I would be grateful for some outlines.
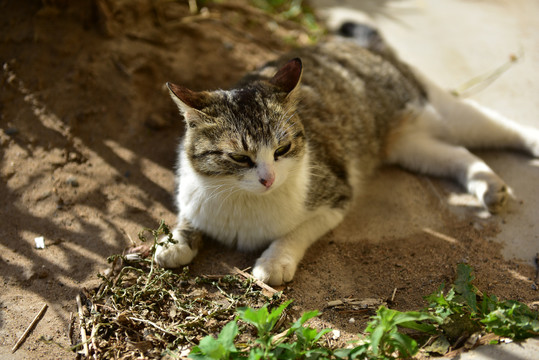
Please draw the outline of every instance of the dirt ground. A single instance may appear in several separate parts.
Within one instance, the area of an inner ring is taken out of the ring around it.
[[[107,267],[106,258],[133,245],[142,227],[156,228],[161,219],[172,225],[176,217],[172,199],[176,148],[183,124],[163,85],[169,80],[194,89],[227,88],[244,74],[296,44],[308,43],[307,35],[295,24],[274,20],[271,16],[238,2],[209,6],[209,11],[191,16],[187,2],[132,0],[119,1],[91,0],[72,2],[61,0],[31,0],[22,2],[0,1],[0,63],[2,67],[0,102],[0,359],[47,358],[72,358],[64,349],[38,341],[42,336],[68,346],[67,330],[71,314],[76,312],[75,296],[82,288],[96,286],[96,274]],[[456,214],[443,205],[439,196],[457,187],[446,181],[408,174],[397,168],[383,168],[373,180],[344,224],[314,245],[300,265],[295,279],[284,290],[288,298],[295,299],[294,311],[321,309],[320,325],[342,330],[343,337],[360,332],[369,314],[327,308],[327,301],[346,298],[391,300],[389,306],[401,310],[424,308],[423,296],[452,281],[457,263],[466,262],[475,268],[476,286],[484,292],[529,303],[539,300],[534,267],[502,258],[499,244],[491,242],[503,217],[477,218],[472,213]],[[190,268],[197,274],[222,274],[230,266],[251,267],[258,254],[245,254],[209,242]],[[399,221],[414,222],[420,216],[401,204],[397,206],[390,199],[401,191],[422,194],[415,200],[430,207],[431,222],[412,233],[399,233]],[[374,238],[363,216],[375,201],[386,210],[377,214],[382,227],[389,229],[384,239]],[[44,303],[50,307],[25,344],[12,356],[10,350]],[[45,249],[36,249],[34,238],[44,236]],[[397,176],[412,179],[403,185],[394,182]]]

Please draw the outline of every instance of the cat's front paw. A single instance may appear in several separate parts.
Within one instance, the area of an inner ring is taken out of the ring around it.
[[[171,243],[167,241],[166,237],[160,240],[160,243],[156,249],[154,258],[158,265],[165,268],[176,268],[190,263],[197,254],[197,250],[193,250],[189,245],[182,241],[175,243]]]
[[[256,262],[252,272],[254,277],[270,285],[274,286],[281,285],[292,280],[296,271],[297,263],[291,256],[286,255],[274,256],[263,254]]]

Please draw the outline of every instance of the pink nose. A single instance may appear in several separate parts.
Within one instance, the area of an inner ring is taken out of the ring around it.
[[[259,182],[267,188],[270,188],[274,182],[274,177],[272,176],[268,176],[266,180],[266,178],[261,178],[260,177]]]
[[[268,189],[272,186],[275,180],[275,170],[273,166],[273,164],[270,164],[265,162],[262,162],[258,165],[257,169],[257,173],[259,180],[259,182],[263,185]]]

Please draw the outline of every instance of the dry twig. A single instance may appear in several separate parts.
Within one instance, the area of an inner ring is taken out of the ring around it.
[[[87,340],[87,336],[84,324],[84,315],[82,307],[81,299],[80,294],[77,294],[76,298],[77,308],[78,306],[79,321],[81,336],[82,343],[84,352],[84,354],[87,358],[89,355],[89,350]]]
[[[255,278],[251,275],[241,270],[236,267],[233,267],[233,272],[246,278],[246,279],[250,279],[257,285],[262,289],[262,293],[266,296],[271,297],[278,292],[277,290],[273,288],[261,281]]]
[[[12,349],[12,353],[14,353],[24,342],[30,333],[41,319],[46,311],[48,307],[49,306],[45,303],[39,312],[34,318],[30,324],[22,335],[18,340],[16,344],[14,345]]]

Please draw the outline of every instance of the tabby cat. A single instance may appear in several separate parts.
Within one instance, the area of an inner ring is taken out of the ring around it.
[[[256,263],[252,272],[255,277],[272,285],[291,281],[299,262],[310,245],[341,222],[369,175],[382,163],[396,164],[413,171],[456,179],[469,192],[476,195],[490,212],[496,213],[503,208],[508,198],[507,186],[484,162],[468,151],[468,147],[504,147],[518,149],[539,157],[539,130],[522,126],[470,101],[458,99],[437,87],[400,61],[375,30],[357,25],[348,25],[348,31],[364,34],[351,39],[337,37],[313,47],[299,49],[247,75],[234,89],[196,92],[168,82],[170,93],[186,121],[186,133],[180,145],[177,178],[178,223],[173,232],[174,243],[163,241],[156,251],[155,259],[162,267],[173,268],[192,262],[205,235],[239,249],[250,250],[268,246]]]

